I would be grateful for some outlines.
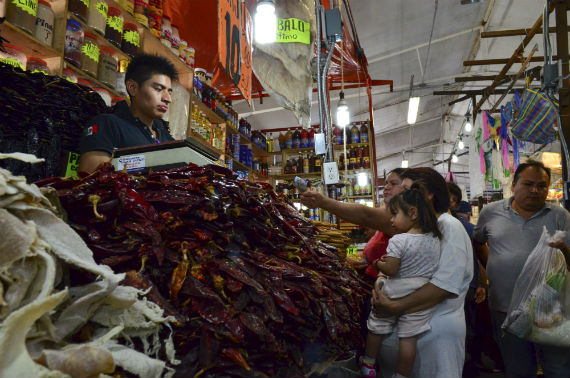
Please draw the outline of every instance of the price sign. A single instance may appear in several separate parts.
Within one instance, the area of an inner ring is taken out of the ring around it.
[[[252,20],[244,3],[238,0],[218,0],[218,49],[220,62],[225,71],[247,101],[251,103],[252,47]]]

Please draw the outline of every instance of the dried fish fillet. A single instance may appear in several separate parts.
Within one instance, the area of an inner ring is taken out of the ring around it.
[[[67,297],[67,291],[65,290],[36,301],[13,312],[7,317],[0,328],[0,377],[36,377],[40,378],[61,377],[70,377],[58,371],[53,371],[33,361],[26,348],[26,335],[36,320],[46,313],[52,310],[62,302]]]

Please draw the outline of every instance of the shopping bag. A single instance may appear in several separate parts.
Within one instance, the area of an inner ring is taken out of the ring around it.
[[[518,115],[512,126],[512,132],[519,140],[528,141],[539,144],[546,144],[555,141],[556,137],[556,131],[554,127],[556,122],[558,109],[557,108],[558,104],[554,103],[555,106],[547,99],[545,94],[537,90],[527,88],[524,92],[521,106],[518,111]]]
[[[563,254],[558,249],[548,246],[550,242],[562,239],[565,235],[565,231],[556,231],[553,236],[549,235],[548,230],[544,227],[540,240],[529,256],[516,282],[506,318],[502,325],[502,329],[519,337],[530,341],[542,344],[565,347],[570,346],[570,288],[570,274],[567,269]]]

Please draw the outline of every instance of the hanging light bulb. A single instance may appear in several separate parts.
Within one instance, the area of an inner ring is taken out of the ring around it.
[[[350,115],[347,103],[344,98],[344,92],[340,91],[340,99],[337,106],[337,125],[341,127],[343,127],[347,126],[350,122]]]
[[[460,139],[458,142],[458,147],[461,151],[462,150],[466,147],[465,146],[464,142]]]
[[[410,97],[409,100],[409,104],[407,120],[408,124],[412,125],[416,123],[419,107],[420,99],[420,97]]]
[[[456,154],[454,153],[451,158],[452,163],[456,163],[458,162],[458,158]]]
[[[409,162],[406,158],[405,160],[405,154],[403,150],[402,155],[401,169],[402,168],[407,169],[409,166]]]
[[[468,116],[466,118],[465,127],[464,125],[465,132],[469,133],[470,132],[472,131],[472,122],[471,124],[470,120]]]
[[[275,4],[274,0],[258,0],[254,21],[255,37],[256,42],[260,44],[267,44],[275,42],[277,33],[277,18],[275,14]]]

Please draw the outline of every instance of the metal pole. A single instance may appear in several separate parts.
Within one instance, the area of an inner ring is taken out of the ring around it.
[[[555,7],[557,54],[561,63],[561,76],[565,78],[562,82],[562,86],[559,90],[559,122],[558,126],[562,144],[564,157],[562,160],[562,165],[564,188],[564,207],[570,210],[569,175],[568,153],[567,146],[570,142],[570,80],[567,78],[570,73],[569,61],[568,38],[568,21],[567,17],[568,5],[568,1],[555,1]]]

